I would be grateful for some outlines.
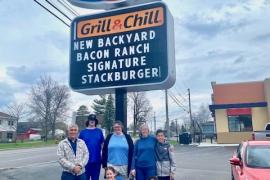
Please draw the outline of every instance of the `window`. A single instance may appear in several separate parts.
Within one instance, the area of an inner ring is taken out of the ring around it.
[[[8,125],[11,126],[15,125],[14,124],[14,121],[8,121]]]
[[[254,146],[249,146],[247,149],[246,156],[246,160],[247,164],[249,167],[258,168],[270,168],[270,155],[269,157],[270,150],[270,146],[262,145],[255,146],[253,145]]]
[[[7,133],[7,139],[13,139],[13,133]]]
[[[241,160],[242,160],[242,156],[243,144],[242,143],[240,144],[239,145],[237,149],[237,157]]]
[[[246,132],[253,131],[252,120],[252,119],[251,115],[236,115],[234,116],[228,116],[229,130],[229,132]]]
[[[0,126],[2,124],[2,120],[0,120]]]

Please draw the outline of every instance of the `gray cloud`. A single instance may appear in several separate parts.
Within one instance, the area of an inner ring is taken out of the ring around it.
[[[69,43],[69,39],[67,35],[67,34],[60,33],[55,31],[49,31],[45,33],[45,34],[37,36],[36,39],[36,40],[40,42],[45,43],[51,46],[55,46],[57,48],[61,50],[63,50],[67,51],[68,49]]]
[[[239,64],[240,62],[240,64],[245,62],[245,60],[246,60],[244,56],[241,55],[234,60],[234,64]]]
[[[266,33],[266,34],[259,35],[252,39],[253,42],[260,42],[265,43],[270,40],[270,33]]]
[[[62,73],[67,71],[67,67],[63,66],[62,67],[43,64],[43,66],[41,65],[37,65],[32,67],[26,66],[11,66],[7,67],[7,74],[19,82],[26,84],[31,84],[35,83],[38,78],[42,75],[45,74],[49,74],[57,72],[58,73]]]
[[[5,82],[0,82],[0,108],[7,106],[7,104],[8,104],[14,99],[14,95],[17,90],[16,89],[12,87],[13,86]]]
[[[268,59],[270,55],[268,51],[269,47],[269,22],[270,12],[269,4],[265,4],[265,7],[259,8],[254,10],[253,6],[247,5],[250,1],[221,0],[217,1],[210,0],[200,1],[182,0],[184,1],[176,1],[166,0],[175,18],[175,41],[177,76],[176,86],[182,89],[191,88],[192,93],[209,93],[210,98],[211,88],[210,81],[216,81],[219,83],[240,81],[261,80],[270,75]],[[53,75],[57,80],[67,79],[68,65],[68,50],[69,40],[68,29],[60,22],[43,10],[32,1],[18,0],[16,7],[9,1],[1,1],[1,6],[5,8],[0,13],[0,23],[6,25],[0,28],[0,33],[10,35],[1,37],[0,52],[1,65],[6,69],[7,75],[27,86],[33,84],[40,75],[48,73]],[[15,91],[13,85],[8,85],[5,89],[1,87],[5,85],[0,83],[0,95],[6,99],[5,102],[13,99]]]

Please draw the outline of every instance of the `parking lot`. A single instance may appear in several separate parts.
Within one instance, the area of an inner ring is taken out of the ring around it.
[[[237,147],[203,147],[181,146],[177,148],[176,155],[177,169],[176,180],[205,180],[203,179],[212,180],[227,180],[231,178],[230,171],[230,166],[228,161],[232,153]]]
[[[177,180],[205,180],[203,179],[212,180],[226,180],[230,179],[230,167],[228,161],[232,153],[236,147],[210,147],[184,146],[180,145],[175,147],[175,156],[177,164],[177,172],[175,178]],[[40,179],[45,180],[55,180],[60,179],[61,169],[56,161],[56,148],[41,148],[35,150],[35,153],[39,155],[40,162],[37,160],[36,155],[31,159],[31,152],[33,155],[33,150],[29,149],[29,154],[25,154],[27,150],[23,150],[22,152],[18,151],[15,152],[16,156],[12,155],[12,149],[8,154],[5,150],[0,152],[0,156],[5,155],[6,159],[11,158],[7,167],[5,162],[1,160],[0,165],[1,168],[0,173],[1,180],[19,180],[23,179],[32,180]],[[103,177],[102,174],[100,180]],[[20,158],[20,153],[22,155]],[[40,149],[40,153],[38,152]],[[51,157],[47,156],[51,155]],[[44,155],[45,159],[43,157]]]

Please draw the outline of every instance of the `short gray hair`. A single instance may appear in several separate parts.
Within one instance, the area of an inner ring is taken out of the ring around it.
[[[74,128],[79,129],[78,125],[74,123],[73,123],[69,125],[68,126],[68,130],[71,130],[69,129]]]
[[[147,123],[145,123],[141,125],[139,129],[141,132],[142,128],[146,127],[149,131],[150,131],[149,127]]]

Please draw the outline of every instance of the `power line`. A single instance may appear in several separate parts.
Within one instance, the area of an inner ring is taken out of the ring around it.
[[[40,6],[45,9],[45,10],[51,14],[63,23],[67,26],[70,27],[70,25],[69,25],[62,19],[54,13],[51,11],[46,7],[36,0],[33,1],[35,2]]]
[[[49,0],[45,0],[46,2],[59,12],[64,16],[71,21],[73,20],[58,8],[51,2]]]
[[[186,106],[182,103],[186,103],[184,102],[186,101],[183,97],[181,102],[176,95],[175,96],[173,91],[170,91],[170,92],[178,101],[180,103],[184,106]],[[183,101],[183,99],[184,99],[184,100]]]
[[[170,112],[170,116],[175,116],[179,114],[179,110],[174,111]],[[166,116],[166,114],[161,114],[157,116],[156,114],[156,118],[161,118]],[[176,113],[177,113],[177,114],[176,115]]]
[[[187,101],[186,97],[184,97],[180,92],[182,91],[179,90],[178,92],[178,88],[176,86],[174,87],[177,94],[185,101]]]
[[[63,0],[56,0],[70,12],[74,15],[77,16],[81,15],[71,7],[68,3]]]
[[[183,100],[183,98],[180,97],[180,98],[178,98],[179,96],[175,95],[173,92],[171,92],[174,97],[179,103],[182,104],[182,106],[186,106],[187,100]],[[181,99],[180,98],[181,98]]]
[[[180,102],[177,98],[178,97],[174,97],[176,96],[171,92],[170,91],[171,95],[170,93],[169,95],[176,104],[183,109],[185,110],[183,111],[185,111],[189,112],[184,108],[186,108],[186,106]]]
[[[179,100],[175,99],[175,97],[170,94],[169,95],[176,104],[184,110],[184,111],[189,112],[189,111],[184,108],[186,107],[182,105],[177,101]]]

